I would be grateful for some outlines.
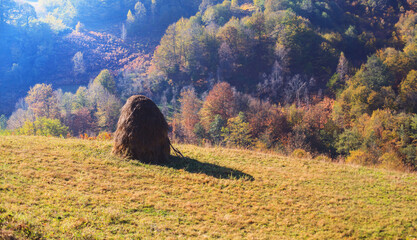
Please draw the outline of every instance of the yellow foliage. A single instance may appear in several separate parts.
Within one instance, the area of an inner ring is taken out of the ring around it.
[[[309,153],[306,151],[302,149],[296,149],[292,152],[291,156],[295,158],[309,158],[311,157],[310,153]]]
[[[351,163],[365,165],[368,163],[371,158],[370,154],[362,150],[358,149],[358,150],[351,151],[349,156],[346,159],[346,163]]]
[[[319,155],[315,157],[314,160],[325,162],[332,162],[332,158],[329,157],[325,155]]]
[[[401,170],[401,171],[405,170],[405,167],[399,156],[394,152],[386,152],[379,158],[380,166],[386,169],[392,169]]]

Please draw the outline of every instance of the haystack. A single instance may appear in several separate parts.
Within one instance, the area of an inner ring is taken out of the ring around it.
[[[170,142],[168,136],[168,125],[163,115],[153,101],[146,97],[141,95],[136,95],[129,98],[123,107],[120,116],[114,138],[114,142],[113,153],[120,156],[138,160],[147,163],[160,163],[168,161],[170,154]]]

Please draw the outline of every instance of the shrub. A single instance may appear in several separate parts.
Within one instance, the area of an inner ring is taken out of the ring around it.
[[[350,154],[346,159],[346,163],[351,163],[365,165],[369,165],[370,161],[371,163],[372,156],[368,153],[360,149],[356,150],[354,150],[350,152]]]
[[[319,155],[317,156],[313,159],[319,161],[324,162],[332,162],[332,158],[329,157],[325,155]]]
[[[411,167],[416,169],[417,167],[417,146],[414,146],[410,144],[411,145],[406,146],[405,148],[401,149],[401,152],[404,156],[404,164]]]
[[[68,127],[64,125],[57,119],[50,119],[42,117],[41,117],[32,122],[26,121],[22,127],[16,130],[17,135],[18,134],[24,135],[47,136],[55,136],[57,137],[62,136],[60,137],[65,136],[69,133],[68,131]]]
[[[310,153],[309,153],[306,151],[302,149],[296,149],[292,152],[291,156],[295,158],[308,158],[310,157]]]
[[[111,140],[112,138],[112,137],[111,133],[107,132],[102,132],[95,138],[98,140]]]
[[[405,168],[405,167],[400,157],[394,152],[386,152],[378,159],[380,163],[380,166],[384,168],[389,169],[404,170]]]

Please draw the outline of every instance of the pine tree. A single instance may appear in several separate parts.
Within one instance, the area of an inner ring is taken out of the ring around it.
[[[130,9],[127,14],[127,20],[126,18],[127,23],[131,24],[134,23],[135,19],[134,15],[132,13]]]
[[[211,138],[211,139],[214,143],[215,144],[219,144],[223,142],[222,130],[225,126],[226,125],[225,122],[220,115],[216,115],[213,121],[210,125],[209,134]]]
[[[0,118],[0,130],[2,130],[6,129],[7,125],[7,119],[5,115],[1,115]]]

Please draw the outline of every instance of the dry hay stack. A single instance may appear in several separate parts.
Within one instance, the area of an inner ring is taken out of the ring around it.
[[[122,108],[116,131],[114,136],[115,140],[113,149],[113,153],[120,156],[128,158],[136,159],[142,162],[149,163],[160,163],[165,162],[169,159],[170,153],[170,142],[168,136],[168,125],[163,115],[153,101],[146,97],[141,95],[136,95],[129,98],[126,103]]]

